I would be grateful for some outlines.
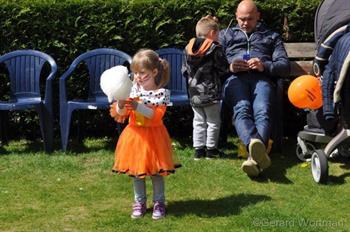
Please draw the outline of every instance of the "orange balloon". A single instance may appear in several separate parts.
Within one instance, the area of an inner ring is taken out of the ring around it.
[[[289,100],[295,107],[303,109],[312,109],[314,110],[319,108],[323,105],[322,96],[321,84],[319,78],[311,75],[302,75],[293,80],[288,89],[288,96]]]

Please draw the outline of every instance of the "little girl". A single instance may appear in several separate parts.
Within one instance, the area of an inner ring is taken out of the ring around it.
[[[118,121],[122,121],[129,116],[129,123],[120,136],[117,145],[115,153],[115,163],[113,169],[114,172],[127,174],[133,177],[134,191],[134,201],[131,218],[141,218],[146,212],[146,192],[145,177],[150,176],[152,181],[153,189],[153,200],[154,204],[152,218],[155,219],[162,219],[165,215],[165,206],[164,183],[163,177],[175,172],[175,170],[179,165],[174,164],[170,137],[162,121],[167,106],[170,102],[170,91],[163,88],[167,83],[169,79],[169,65],[167,61],[159,58],[158,54],[152,50],[144,49],[137,52],[134,56],[131,65],[131,70],[133,74],[134,80],[133,86],[130,94],[130,98],[124,101],[120,100],[111,106],[111,116]]]

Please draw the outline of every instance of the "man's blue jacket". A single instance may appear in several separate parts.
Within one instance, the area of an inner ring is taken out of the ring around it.
[[[259,22],[257,25],[256,30],[249,35],[240,29],[238,25],[234,27],[226,29],[220,31],[219,38],[219,42],[223,47],[229,63],[231,63],[237,59],[242,59],[244,54],[249,54],[251,58],[257,57],[264,63],[264,75],[274,78],[279,77],[287,77],[290,72],[290,66],[287,54],[280,35],[267,28],[264,24]]]

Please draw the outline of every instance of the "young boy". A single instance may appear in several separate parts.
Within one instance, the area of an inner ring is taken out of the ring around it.
[[[229,75],[229,65],[222,48],[217,41],[218,39],[219,27],[217,18],[209,15],[200,19],[196,26],[196,38],[192,38],[189,42],[184,51],[185,55],[183,62],[182,71],[183,76],[187,79],[187,89],[191,105],[194,112],[193,125],[193,146],[195,150],[194,160],[206,157],[210,159],[218,156],[219,154],[217,147],[220,129],[220,105],[222,86],[225,80]]]

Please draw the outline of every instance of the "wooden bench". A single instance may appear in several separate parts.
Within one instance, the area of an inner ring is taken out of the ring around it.
[[[315,43],[309,42],[305,42],[307,43],[286,43],[284,44],[289,58],[290,60],[291,68],[291,72],[289,76],[292,78],[295,77],[302,75],[308,74],[312,74],[313,73],[312,68],[312,62],[315,56]]]

